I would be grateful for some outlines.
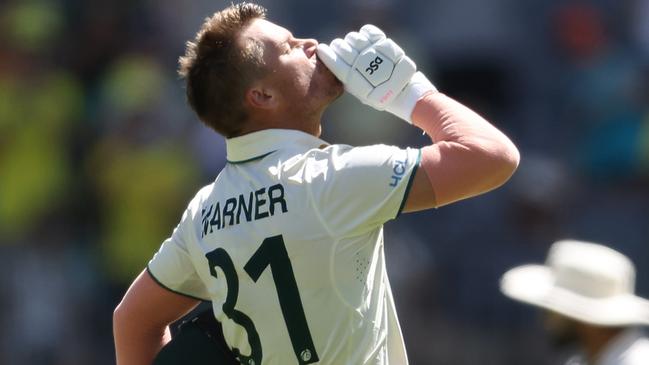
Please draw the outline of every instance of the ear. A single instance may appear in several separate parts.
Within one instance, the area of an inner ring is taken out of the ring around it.
[[[254,108],[267,109],[272,109],[276,107],[278,103],[277,94],[271,89],[265,88],[261,86],[254,86],[247,90],[245,97],[246,101]]]

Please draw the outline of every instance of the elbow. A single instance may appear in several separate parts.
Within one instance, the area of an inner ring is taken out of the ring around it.
[[[503,154],[502,163],[502,168],[506,177],[505,181],[507,181],[514,173],[517,169],[519,165],[520,161],[520,152],[513,142],[508,140],[503,147],[502,156]]]
[[[113,312],[113,319],[112,317],[113,325],[113,329],[115,336],[123,326],[124,323],[127,322],[128,314],[128,308],[124,304],[122,300],[116,307]]]
[[[134,326],[144,329],[146,324],[146,323],[142,321],[142,315],[135,312],[133,306],[129,305],[128,301],[123,300],[114,308],[112,320],[113,328],[114,337],[119,337],[124,335],[128,332],[133,330]]]
[[[515,172],[519,165],[520,161],[520,153],[516,146],[508,139],[503,142],[495,149],[496,151],[492,156],[493,165],[492,174],[492,180],[495,188],[500,186],[507,182]]]
[[[506,138],[502,140],[476,140],[466,143],[440,142],[423,150],[422,165],[430,181],[430,185],[435,194],[435,202],[437,207],[482,194],[497,188],[507,182],[517,169],[520,159],[520,153],[511,141]]]

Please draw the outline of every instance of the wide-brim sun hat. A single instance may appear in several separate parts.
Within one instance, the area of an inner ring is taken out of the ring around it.
[[[649,325],[649,301],[634,294],[635,280],[635,269],[632,262],[624,255],[608,247],[594,243],[572,240],[562,240],[554,243],[550,249],[545,265],[525,265],[513,268],[505,273],[501,279],[501,291],[510,298],[555,312],[576,320],[594,325],[609,326]]]

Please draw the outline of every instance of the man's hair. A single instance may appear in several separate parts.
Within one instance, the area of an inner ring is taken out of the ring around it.
[[[185,55],[179,58],[179,74],[186,79],[186,93],[189,104],[204,123],[227,138],[239,135],[248,117],[244,101],[245,91],[252,81],[263,73],[263,46],[260,41],[250,40],[244,43],[238,42],[239,33],[253,20],[265,18],[266,9],[259,5],[245,2],[238,4],[234,4],[206,19],[193,41],[187,42]]]

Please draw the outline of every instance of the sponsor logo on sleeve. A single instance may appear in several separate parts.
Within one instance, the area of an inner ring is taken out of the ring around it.
[[[407,157],[406,159],[400,160],[395,159],[393,164],[392,173],[389,186],[396,187],[405,175],[407,168]]]

